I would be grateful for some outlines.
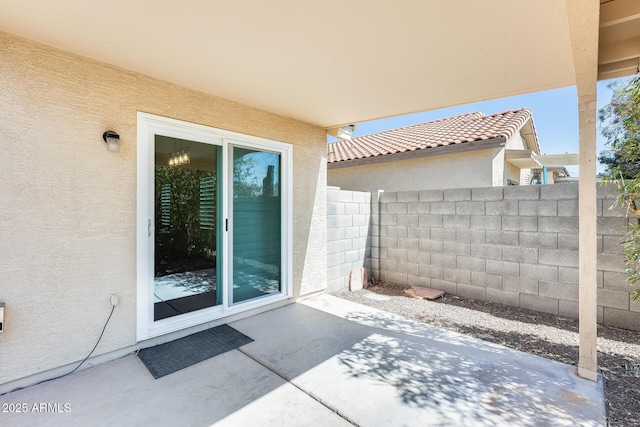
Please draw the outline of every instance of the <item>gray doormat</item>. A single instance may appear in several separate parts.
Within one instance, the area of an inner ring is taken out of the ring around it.
[[[137,355],[156,379],[167,375],[210,358],[254,341],[254,340],[225,324],[220,326],[209,329],[169,342],[140,350]]]

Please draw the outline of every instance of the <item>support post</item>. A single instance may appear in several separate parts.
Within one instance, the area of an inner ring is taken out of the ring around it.
[[[579,165],[580,169],[579,180],[579,355],[578,374],[582,377],[597,381],[597,245],[596,172],[596,100],[594,83],[593,94],[579,94],[579,126],[580,131],[579,154]]]
[[[578,96],[579,130],[579,302],[579,351],[578,376],[597,381],[597,221],[596,198],[596,101],[598,58],[599,24],[600,0],[565,0],[569,22],[569,28]]]

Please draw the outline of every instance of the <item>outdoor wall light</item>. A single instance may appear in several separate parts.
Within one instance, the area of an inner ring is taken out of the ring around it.
[[[107,131],[103,133],[103,139],[105,142],[107,146],[107,150],[110,152],[118,152],[119,150],[119,141],[120,137],[119,136],[116,132],[112,131]]]

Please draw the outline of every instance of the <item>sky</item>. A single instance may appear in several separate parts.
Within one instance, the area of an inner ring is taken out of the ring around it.
[[[534,123],[541,148],[543,154],[578,153],[578,119],[576,87],[569,87],[498,99],[425,112],[366,122],[358,123],[353,137],[370,134],[470,112],[481,111],[488,115],[512,109],[527,108],[532,111]],[[632,77],[623,78],[598,82],[597,105],[598,110],[611,101],[612,92],[608,87],[609,83],[618,80],[625,82],[629,81]],[[598,124],[597,154],[606,149],[606,140],[602,135]],[[578,166],[566,166],[571,176],[579,176]],[[597,165],[597,173],[604,171],[603,165]]]

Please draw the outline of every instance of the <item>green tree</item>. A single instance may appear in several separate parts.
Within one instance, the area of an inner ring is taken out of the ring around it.
[[[626,84],[614,84],[610,87],[614,89],[612,100],[609,104],[599,111],[599,118],[602,125],[602,133],[607,139],[607,143],[611,150],[607,153],[602,153],[599,159],[608,167],[603,175],[605,182],[613,182],[619,187],[619,196],[616,202],[627,209],[628,213],[636,219],[630,226],[624,243],[626,270],[629,282],[637,287],[632,293],[632,298],[635,302],[640,296],[640,240],[640,211],[638,207],[640,203],[640,77],[636,77]]]

